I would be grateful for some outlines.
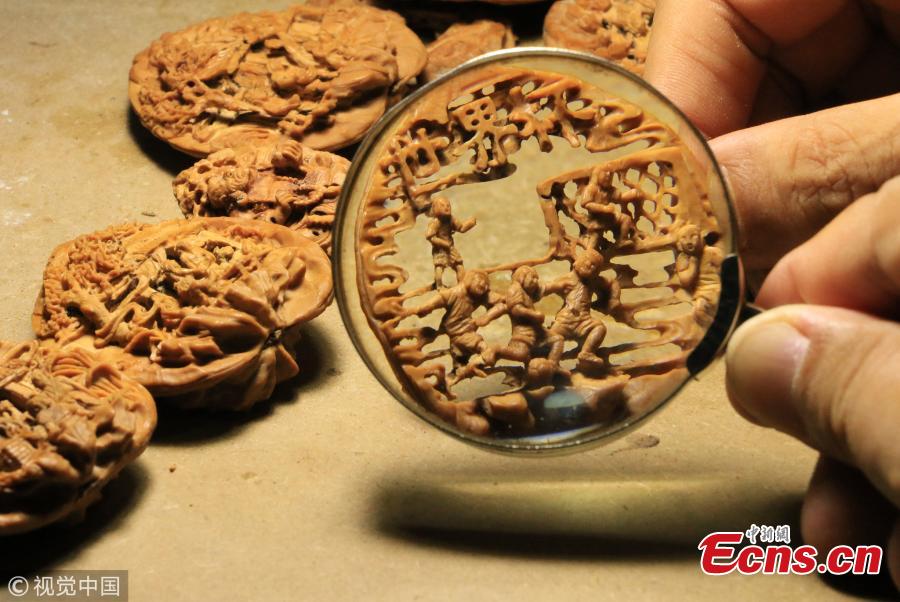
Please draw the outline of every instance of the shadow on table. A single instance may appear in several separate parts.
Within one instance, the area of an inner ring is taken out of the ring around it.
[[[258,403],[248,410],[240,412],[209,412],[201,410],[183,410],[167,407],[164,400],[158,403],[159,420],[151,442],[155,446],[170,446],[189,445],[236,436],[244,427],[276,412],[279,405],[294,402],[302,397],[302,391],[324,377],[324,366],[334,365],[334,355],[327,338],[315,324],[307,324],[302,327],[302,337],[296,360],[301,370],[297,376],[278,385],[270,400]]]
[[[437,470],[426,474],[415,474],[386,481],[371,501],[376,528],[381,534],[414,545],[448,549],[473,554],[528,558],[615,562],[687,560],[699,567],[698,542],[715,531],[744,531],[753,523],[760,525],[793,525],[794,546],[802,545],[798,523],[803,493],[783,491],[731,475],[692,473],[688,465],[668,475],[650,474],[618,475],[613,467],[608,475],[600,468],[585,477],[578,469],[534,470],[533,465],[524,476],[514,470],[470,476],[458,472]],[[896,599],[896,590],[885,567],[879,576],[829,576],[822,578],[828,585],[843,592],[869,599]]]
[[[0,589],[5,590],[5,585],[9,578],[19,575],[28,577],[43,570],[54,568],[65,561],[79,549],[88,547],[95,541],[116,530],[136,507],[147,487],[149,476],[139,460],[123,469],[119,476],[104,488],[99,502],[87,508],[84,520],[75,524],[56,524],[28,533],[4,537],[0,546]],[[121,567],[98,567],[113,570]]]
[[[176,150],[163,141],[157,138],[144,127],[133,110],[129,108],[127,112],[128,118],[128,130],[132,140],[136,143],[143,153],[160,167],[174,177],[180,172],[194,164],[198,159]]]
[[[592,561],[629,562],[638,560],[657,561],[695,557],[697,553],[696,546],[666,542],[644,542],[606,538],[590,535],[566,534],[537,534],[448,530],[425,528],[400,528],[393,526],[382,529],[384,534],[418,545],[442,548],[473,554],[481,554],[529,559],[559,559]]]
[[[619,560],[698,558],[697,544],[713,531],[745,531],[749,525],[748,517],[758,524],[796,524],[800,503],[798,494],[776,494],[728,477],[676,475],[664,476],[605,477],[602,473],[585,478],[547,474],[522,478],[514,475],[479,476],[473,479],[451,474],[430,476],[422,475],[398,481],[382,488],[373,501],[379,532],[414,544],[459,549],[471,553],[525,557]]]

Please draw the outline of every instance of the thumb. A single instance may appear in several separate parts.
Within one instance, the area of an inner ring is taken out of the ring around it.
[[[900,439],[896,430],[900,421],[900,325],[850,310],[806,305],[792,305],[772,310],[744,324],[730,341],[727,355],[728,389],[732,402],[741,414],[756,423],[774,428],[796,437],[827,455],[858,467],[894,505],[900,507]]]

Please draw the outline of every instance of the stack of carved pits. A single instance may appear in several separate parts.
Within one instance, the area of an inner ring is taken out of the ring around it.
[[[276,385],[299,373],[295,354],[302,324],[320,314],[332,300],[330,261],[318,243],[289,228],[267,222],[230,218],[200,218],[148,225],[126,224],[83,236],[59,246],[49,260],[32,320],[38,340],[19,344],[0,342],[0,535],[26,531],[68,518],[78,518],[87,506],[99,499],[101,488],[144,450],[156,425],[156,400],[182,408],[245,410],[271,396]]]
[[[255,219],[288,227],[315,241],[330,253],[332,220],[349,161],[328,151],[343,149],[359,141],[388,107],[411,89],[428,60],[424,45],[399,14],[360,3],[340,2],[296,6],[280,12],[247,13],[207,21],[163,36],[135,57],[130,75],[129,94],[135,113],[152,133],[182,152],[205,158],[177,176],[173,184],[175,196],[186,217],[225,216]]]

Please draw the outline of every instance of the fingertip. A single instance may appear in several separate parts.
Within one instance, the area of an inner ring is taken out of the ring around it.
[[[886,182],[877,192],[861,197],[845,208],[813,237],[784,256],[774,267],[764,283],[756,300],[760,306],[769,307],[790,304],[811,304],[844,308],[890,318],[896,316],[896,299],[900,291],[900,231],[896,227],[900,214],[900,177]]]
[[[793,304],[802,304],[807,302],[798,285],[803,279],[796,277],[797,263],[797,257],[795,253],[790,253],[777,263],[773,269],[768,274],[763,282],[755,299],[756,304],[766,309]]]
[[[729,344],[726,357],[727,375],[727,389],[732,403],[739,413],[760,425],[772,427],[800,438],[804,436],[803,421],[792,402],[794,382],[803,363],[811,341],[795,328],[783,312],[772,311],[748,321],[736,331]]]
[[[728,381],[733,403],[760,423],[791,435],[828,455],[858,467],[885,498],[900,507],[900,451],[896,431],[900,418],[900,405],[896,404],[900,378],[897,368],[900,357],[900,325],[852,310],[810,305],[789,305],[766,312],[743,325],[734,335],[726,356]]]
[[[764,424],[755,416],[747,411],[744,407],[744,403],[739,400],[738,394],[734,389],[731,378],[726,378],[726,391],[728,398],[737,414],[749,422],[757,426],[766,428],[769,426]]]

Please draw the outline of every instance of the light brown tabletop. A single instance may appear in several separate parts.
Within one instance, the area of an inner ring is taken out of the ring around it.
[[[283,388],[274,402],[246,415],[163,414],[151,447],[109,487],[105,498],[77,527],[53,529],[1,541],[4,568],[23,566],[33,573],[56,568],[129,570],[131,600],[482,600],[837,599],[843,597],[816,577],[707,577],[699,569],[697,542],[711,531],[744,530],[753,523],[796,526],[799,506],[815,455],[786,437],[745,423],[732,411],[725,396],[722,365],[715,367],[635,435],[589,453],[550,459],[511,459],[472,449],[431,429],[394,401],[368,372],[346,335],[336,306],[308,326],[300,382]],[[35,0],[0,4],[0,338],[30,338],[30,314],[46,259],[54,246],[79,234],[129,220],[148,222],[181,217],[171,191],[171,178],[192,161],[149,136],[130,112],[125,89],[132,56],[162,33],[214,15],[286,5],[282,2],[153,0],[145,2]]]

